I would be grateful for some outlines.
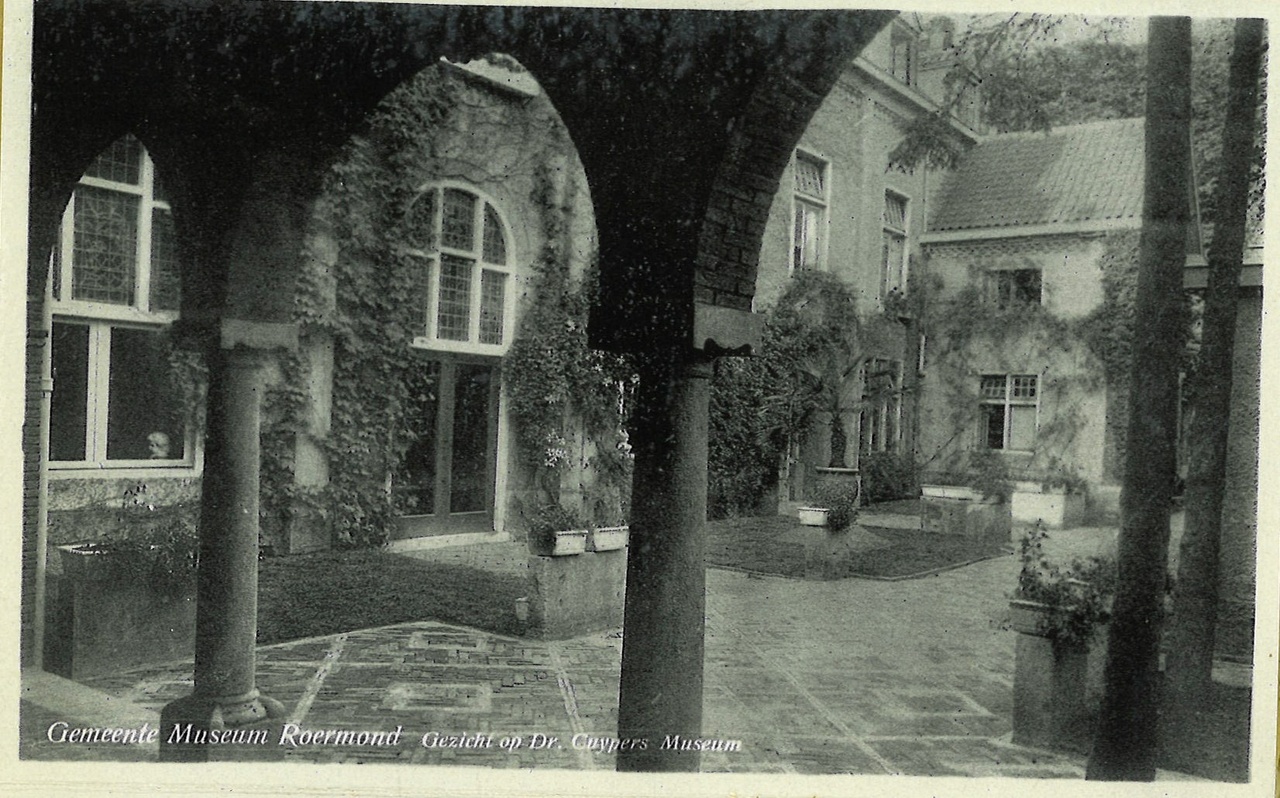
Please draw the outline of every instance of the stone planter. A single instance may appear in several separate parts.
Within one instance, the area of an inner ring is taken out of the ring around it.
[[[547,553],[551,556],[567,556],[585,553],[588,534],[587,530],[563,530],[554,532],[554,541]]]
[[[1012,494],[1010,503],[1013,519],[1017,523],[1033,524],[1039,522],[1049,529],[1060,529],[1078,526],[1084,517],[1086,505],[1085,494],[1077,492],[1069,492],[1061,488],[1044,490],[1040,485],[1019,483]]]
[[[57,548],[62,573],[51,580],[46,620],[45,669],[72,680],[139,666],[189,658],[194,652],[196,602],[196,571],[181,575],[176,585],[159,586],[137,577],[141,569],[124,560],[134,554],[107,553],[70,545]]]
[[[926,497],[922,500],[921,530],[935,534],[957,536],[994,545],[1007,544],[1011,535],[1010,508],[1008,504],[982,502],[956,498]]]
[[[800,507],[798,510],[798,520],[802,525],[818,527],[823,527],[827,526],[829,510],[827,508],[807,507]]]
[[[1106,626],[1099,626],[1092,640],[1083,643],[1054,640],[1044,635],[1044,618],[1049,606],[1035,602],[1015,600],[1010,603],[1010,626],[1016,631],[1013,724],[1013,742],[1024,746],[1088,753],[1092,743],[1103,690],[1103,672],[1106,656]]]
[[[532,556],[529,560],[532,588],[527,600],[527,623],[531,634],[544,639],[565,639],[616,628],[622,625],[628,550],[624,547],[608,551],[588,552],[572,557]]]
[[[629,527],[625,526],[599,528],[588,532],[586,550],[595,552],[616,550],[624,547],[628,544]]]

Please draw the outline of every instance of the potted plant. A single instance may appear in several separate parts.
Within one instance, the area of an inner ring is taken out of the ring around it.
[[[74,678],[188,656],[194,644],[195,592],[199,537],[194,511],[185,505],[158,507],[148,500],[144,483],[126,490],[115,528],[93,540],[58,548],[61,572],[51,593],[45,655],[48,670]]]
[[[1014,712],[1014,742],[1031,746],[1086,751],[1090,745],[1102,689],[1102,669],[1106,656],[1104,628],[1108,621],[1116,584],[1115,560],[1101,557],[1077,558],[1065,567],[1051,562],[1043,552],[1044,526],[1038,523],[1022,541],[1018,589],[1010,598],[1009,627],[1019,633],[1015,649]]]
[[[819,483],[814,492],[813,505],[799,508],[798,517],[801,523],[810,526],[824,526],[833,532],[843,531],[856,521],[860,499],[860,491],[857,481]]]
[[[580,554],[586,551],[588,524],[580,512],[564,507],[557,503],[548,503],[538,507],[529,516],[528,542],[533,552],[541,556],[563,556]]]

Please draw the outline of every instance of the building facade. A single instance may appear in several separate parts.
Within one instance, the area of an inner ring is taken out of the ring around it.
[[[977,139],[977,118],[971,113],[980,103],[975,87],[951,103],[943,79],[952,67],[948,22],[943,18],[924,26],[915,15],[901,15],[881,32],[847,68],[804,132],[771,208],[756,286],[755,309],[765,311],[780,299],[797,274],[809,270],[823,271],[844,281],[856,298],[862,364],[854,390],[862,400],[851,403],[843,421],[848,432],[843,453],[832,452],[829,414],[818,417],[813,433],[794,443],[784,463],[780,498],[783,503],[806,500],[809,485],[836,462],[855,470],[862,456],[878,452],[915,457],[918,408],[919,320],[906,311],[924,271],[922,243],[941,172],[925,165],[907,169],[890,161],[907,125],[919,115],[949,107],[951,133],[956,147],[970,147]]]

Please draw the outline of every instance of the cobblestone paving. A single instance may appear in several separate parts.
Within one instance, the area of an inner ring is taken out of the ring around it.
[[[704,736],[740,740],[742,751],[703,754],[703,771],[716,772],[1082,777],[1083,759],[1020,748],[1010,743],[1014,635],[998,627],[1018,565],[1013,557],[1003,557],[917,580],[807,582],[709,570],[704,722]],[[297,730],[403,731],[399,745],[323,745],[222,747],[220,760],[280,759],[309,762],[394,762],[524,768],[613,769],[614,756],[570,746],[573,735],[616,736],[618,675],[622,641],[617,631],[558,643],[515,639],[425,621],[264,647],[258,651],[257,678],[262,692],[281,701]],[[182,663],[93,679],[89,686],[153,710],[191,691],[191,665]],[[65,747],[40,743],[49,718],[23,702],[23,757],[71,758]],[[138,753],[115,746],[79,748],[75,758],[127,760]],[[423,736],[462,737],[467,746],[423,746]],[[522,745],[505,749],[500,741],[519,737]]]

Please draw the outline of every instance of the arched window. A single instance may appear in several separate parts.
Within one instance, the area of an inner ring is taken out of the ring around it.
[[[441,185],[425,189],[412,204],[407,218],[409,254],[422,261],[420,299],[423,306],[423,328],[414,345],[430,348],[489,354],[501,354],[509,343],[511,326],[512,266],[511,238],[506,223],[494,203],[471,189],[455,185]]]
[[[49,458],[54,469],[188,466],[192,464],[187,418],[171,368],[167,329],[181,305],[175,234],[170,209],[150,158],[137,140],[127,135],[98,156],[78,183],[64,215],[51,266],[53,327],[51,353],[54,388],[52,396]]]

